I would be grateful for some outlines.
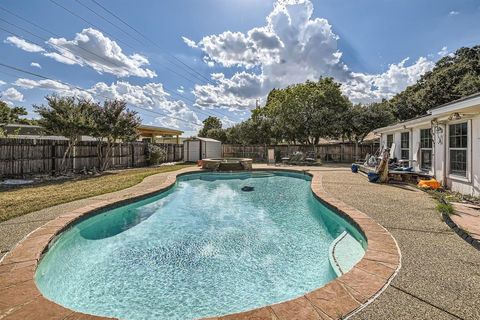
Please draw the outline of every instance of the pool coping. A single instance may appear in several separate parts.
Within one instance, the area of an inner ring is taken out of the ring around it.
[[[210,318],[210,320],[253,319],[341,319],[346,318],[361,310],[383,292],[401,268],[401,255],[400,250],[394,238],[386,229],[362,212],[338,200],[324,190],[322,183],[322,172],[277,168],[265,168],[252,171],[286,171],[307,174],[312,177],[311,184],[312,192],[318,200],[352,224],[364,235],[368,245],[365,255],[351,270],[322,287],[291,300],[240,313]],[[69,309],[50,301],[41,294],[34,281],[35,272],[40,260],[58,235],[79,221],[105,210],[128,203],[166,191],[175,185],[177,177],[185,174],[202,171],[196,168],[186,168],[168,174],[164,182],[160,186],[147,188],[136,192],[127,199],[110,198],[102,200],[60,216],[52,220],[30,233],[0,260],[0,319],[37,319],[41,318],[56,319],[112,319],[110,318],[84,314]]]

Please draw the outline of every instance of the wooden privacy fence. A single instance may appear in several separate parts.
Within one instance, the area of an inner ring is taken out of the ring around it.
[[[275,148],[275,153],[280,152],[281,157],[287,157],[298,151],[305,153],[315,152],[316,156],[324,162],[341,162],[348,163],[356,160],[356,147],[355,143],[339,143],[337,144],[325,144],[313,146],[305,145],[274,145],[270,146],[262,145],[250,145],[246,146],[240,145],[223,145],[223,157],[228,158],[251,158],[257,162],[266,162],[268,155],[268,149]],[[358,144],[358,158],[365,158],[367,153],[371,154],[376,152],[379,147],[379,142],[371,143],[366,143]]]
[[[55,174],[60,168],[63,155],[68,145],[67,140],[26,139],[6,138],[0,138],[0,178],[5,178],[9,177],[13,178],[39,174]],[[132,142],[128,143],[118,143],[114,145],[112,149],[111,164],[109,169],[115,169],[146,166],[147,164],[146,154],[147,144],[143,142]],[[70,172],[80,172],[84,170],[91,170],[99,167],[98,151],[97,147],[99,142],[95,141],[80,141],[75,147],[72,152],[72,157],[67,160],[67,170]],[[163,144],[157,144],[166,151],[166,158],[164,162],[172,162],[182,160],[183,152],[183,145]]]

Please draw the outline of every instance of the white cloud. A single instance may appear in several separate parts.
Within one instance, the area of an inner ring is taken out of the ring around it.
[[[195,43],[196,42],[184,36],[182,36],[182,39],[187,45],[188,46],[192,48],[198,48],[198,45]]]
[[[4,43],[9,43],[14,45],[18,48],[28,52],[43,52],[46,50],[40,46],[27,41],[21,38],[14,36],[8,36],[4,41]]]
[[[1,86],[6,84],[7,83],[1,80],[0,81],[0,86]]]
[[[24,98],[23,94],[14,88],[12,87],[11,87],[0,93],[1,98],[7,100],[11,101],[15,101],[20,102],[24,100]]]
[[[343,86],[344,93],[354,102],[362,102],[367,103],[373,101],[378,101],[384,98],[391,98],[397,93],[403,90],[408,86],[414,83],[425,73],[433,68],[434,64],[431,60],[421,57],[413,64],[406,66],[407,58],[397,64],[390,64],[388,70],[383,73],[370,75],[362,73],[351,73],[351,77]]]
[[[168,127],[178,128],[184,130],[197,130],[201,127],[195,124],[200,124],[200,121],[196,113],[189,109],[187,105],[182,100],[172,100],[169,94],[165,92],[162,84],[158,83],[148,83],[142,86],[137,85],[133,85],[127,82],[119,81],[110,85],[100,82],[93,86],[89,91],[96,98],[102,100],[106,97],[113,99],[122,99],[126,101],[130,104],[153,110],[153,111],[165,113],[166,115],[157,117],[156,121]]]
[[[182,95],[185,91],[185,88],[183,86],[179,86],[181,87],[177,88],[177,92],[181,93]]]
[[[240,32],[235,32],[227,31],[219,35],[215,35],[204,37],[198,44],[206,54],[204,61],[211,66],[211,62],[218,63],[226,67],[239,66],[243,66],[247,68],[252,68],[261,64],[267,64],[279,61],[279,51],[283,46],[279,38],[272,32],[264,28],[256,28],[249,31],[246,35]]]
[[[91,28],[87,28],[76,34],[74,40],[68,40],[64,38],[51,38],[47,41],[57,52],[46,53],[44,55],[52,58],[61,63],[85,65],[89,66],[100,73],[108,73],[116,75],[118,77],[126,77],[133,76],[149,78],[156,77],[156,72],[144,67],[149,64],[148,58],[136,53],[128,56],[122,52],[121,47],[114,41],[105,36],[98,30]]]
[[[255,105],[255,100],[264,94],[264,80],[263,76],[245,72],[244,72],[234,74],[231,78],[225,78],[224,74],[220,73],[212,74],[212,79],[215,83],[215,85],[209,84],[195,86],[194,93],[197,98],[195,103],[199,106],[205,108],[212,108],[218,106],[227,106],[232,110],[243,110],[248,109],[253,105]]]
[[[455,10],[449,12],[450,17],[451,16],[459,15],[461,13],[458,11],[453,11]]]
[[[209,64],[214,63],[227,67],[241,67],[247,70],[236,73],[228,79],[222,74],[212,74],[213,84],[197,85],[194,90],[197,104],[203,107],[225,106],[235,110],[246,110],[254,107],[256,98],[264,98],[272,88],[281,88],[308,80],[317,80],[323,76],[332,76],[343,85],[343,90],[355,102],[369,102],[386,98],[412,84],[425,72],[433,68],[433,62],[422,57],[413,64],[407,65],[407,59],[396,64],[391,64],[388,70],[380,74],[368,74],[351,72],[342,60],[342,53],[337,48],[339,37],[333,32],[332,27],[327,20],[313,17],[313,3],[309,0],[278,0],[271,13],[267,16],[265,25],[251,29],[245,33],[228,31],[215,35],[206,36],[196,44],[204,53],[204,61]]]
[[[14,85],[27,89],[39,88],[42,89],[53,90],[57,91],[66,90],[70,89],[70,87],[54,80],[35,80],[23,78],[20,78],[15,81]]]
[[[172,100],[170,96],[164,89],[162,84],[158,83],[148,83],[144,85],[134,85],[125,81],[118,81],[109,85],[103,82],[99,82],[90,88],[83,90],[59,82],[54,80],[36,80],[22,78],[15,80],[15,85],[27,89],[44,89],[63,96],[74,96],[101,101],[108,99],[121,99],[126,101],[133,109],[143,114],[150,114],[140,109],[147,109],[159,113],[164,113],[165,116],[161,115],[157,117],[166,125],[184,130],[199,130],[200,121],[196,113],[189,109],[187,105],[181,100]],[[141,107],[135,109],[133,106]]]
[[[446,46],[445,46],[436,54],[439,54],[437,55],[441,57],[450,56],[454,56],[454,54],[450,52]]]
[[[30,66],[38,68],[42,69],[40,68],[42,68],[40,64],[36,62],[32,62],[31,61]]]

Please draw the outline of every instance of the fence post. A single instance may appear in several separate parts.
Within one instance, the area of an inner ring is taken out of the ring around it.
[[[135,150],[134,143],[131,142],[130,145],[131,159],[132,163],[131,167],[135,167]]]
[[[56,152],[55,147],[56,149],[56,144],[54,140],[51,145],[51,175],[54,175],[56,170]]]

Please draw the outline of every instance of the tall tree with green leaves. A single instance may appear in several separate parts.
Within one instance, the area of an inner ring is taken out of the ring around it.
[[[396,95],[390,100],[384,103],[389,105],[395,112],[395,116],[400,120],[405,120],[426,114],[428,110],[434,107],[480,92],[480,46],[475,46],[471,48],[462,48],[458,50],[452,55],[448,55],[439,60],[431,71],[426,73],[413,85],[408,87],[402,92]]]
[[[363,142],[366,136],[375,129],[378,128],[387,126],[396,121],[392,111],[389,106],[382,103],[373,103],[369,105],[363,105],[359,104],[353,105],[347,113],[346,116],[343,129],[344,131],[344,137],[351,141],[355,142],[355,156],[359,158],[358,147],[359,143]]]
[[[344,128],[344,136],[351,141],[359,143],[363,141],[367,135],[375,129],[387,126],[395,122],[395,118],[390,108],[384,104],[380,103],[373,103],[369,105],[356,104],[352,106],[346,115],[347,117]]]
[[[222,129],[222,123],[221,121],[218,117],[210,116],[204,120],[203,123],[203,128],[199,131],[198,135],[199,137],[210,138],[220,141],[224,143],[227,141],[227,133],[225,129]]]
[[[122,100],[106,100],[102,106],[98,104],[94,104],[94,124],[92,134],[94,136],[98,139],[98,155],[100,166],[99,170],[104,171],[110,167],[112,151],[114,144],[119,141],[134,141],[138,136],[137,128],[141,123],[140,119],[135,111],[132,111],[127,108],[127,103]]]
[[[24,118],[22,118],[28,114],[25,108],[16,106],[11,107],[4,101],[0,100],[0,137],[7,135],[5,128],[6,124],[30,124],[31,121]]]
[[[65,173],[67,169],[66,161],[70,158],[74,147],[78,142],[81,136],[91,134],[94,125],[93,108],[93,104],[89,101],[72,97],[61,97],[54,95],[46,96],[47,105],[34,105],[35,112],[39,114],[40,118],[38,122],[45,129],[47,133],[54,135],[63,136],[68,139],[68,145],[63,155],[60,167],[60,173]]]
[[[322,78],[316,82],[310,81],[300,84],[293,85],[281,90],[276,89],[269,94],[265,108],[265,113],[271,120],[271,129],[273,135],[279,137],[288,142],[310,144],[318,144],[320,138],[337,138],[342,134],[342,130],[344,123],[344,116],[351,106],[349,99],[343,95],[340,89],[340,84],[336,83],[332,78]]]
[[[28,124],[29,120],[22,118],[22,117],[27,115],[28,114],[25,108],[16,106],[11,107],[5,102],[0,100],[0,124],[8,124],[12,123],[16,124],[20,123],[21,124]]]
[[[221,130],[222,128],[222,124],[221,120],[217,117],[213,116],[210,116],[204,120],[203,121],[203,127],[199,132],[198,136],[207,138],[210,130]]]

